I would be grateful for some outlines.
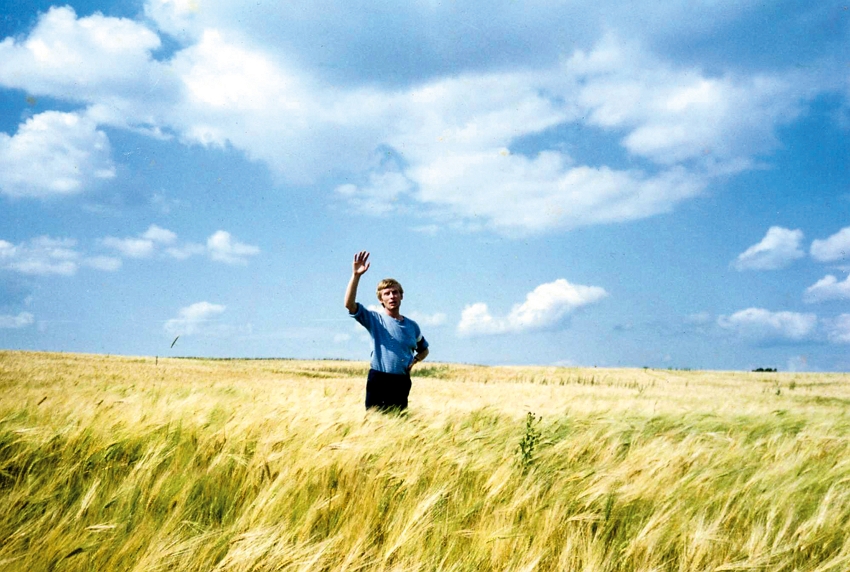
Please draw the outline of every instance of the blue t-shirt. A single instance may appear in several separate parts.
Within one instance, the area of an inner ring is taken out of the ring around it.
[[[384,313],[372,311],[357,302],[357,309],[351,316],[368,330],[373,340],[373,350],[371,360],[371,368],[386,373],[403,374],[408,371],[412,363],[415,351],[420,351],[428,347],[428,343],[422,335],[418,324],[409,318],[403,317],[399,321]]]

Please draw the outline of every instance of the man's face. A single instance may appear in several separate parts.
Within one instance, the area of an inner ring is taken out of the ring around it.
[[[391,286],[381,290],[381,302],[384,307],[391,310],[399,308],[403,296],[398,287],[396,286]]]

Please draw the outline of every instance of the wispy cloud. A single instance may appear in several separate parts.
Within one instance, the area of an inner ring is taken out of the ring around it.
[[[81,255],[76,249],[76,241],[72,239],[60,239],[42,236],[20,244],[14,245],[6,241],[0,240],[0,267],[12,270],[23,274],[36,275],[72,275],[76,273]]]
[[[202,244],[188,242],[179,245],[166,248],[165,253],[171,257],[180,260],[184,260],[196,255],[202,255],[207,252],[206,246]]]
[[[82,265],[102,271],[116,271],[120,269],[122,265],[122,261],[120,258],[108,256],[93,256],[83,260]]]
[[[782,341],[801,342],[812,338],[815,333],[818,322],[817,315],[810,313],[799,313],[787,311],[774,312],[759,308],[749,308],[737,312],[729,316],[720,316],[717,320],[718,326],[744,339],[755,342],[771,342]]]
[[[9,329],[18,329],[34,324],[34,315],[28,312],[20,312],[17,316],[11,315],[0,315],[0,328]]]
[[[51,275],[70,276],[75,274],[81,266],[103,271],[115,271],[121,267],[121,259],[107,256],[90,256],[79,250],[77,240],[69,238],[55,238],[47,236],[40,236],[16,245],[0,239],[0,267],[23,274],[46,276]]]
[[[805,252],[801,248],[801,243],[803,239],[803,232],[799,230],[792,230],[775,226],[769,229],[763,239],[758,243],[750,247],[738,256],[734,264],[735,268],[740,271],[747,270],[775,270],[787,267],[792,262],[805,256]]]
[[[845,313],[827,321],[826,322],[827,334],[830,342],[838,344],[850,344],[850,314]]]
[[[339,185],[335,191],[352,205],[357,212],[375,216],[384,215],[399,209],[400,199],[411,192],[414,187],[413,183],[401,173],[396,171],[389,171],[381,173],[371,173],[368,177],[368,182],[361,186],[350,184]]]
[[[198,333],[207,330],[210,322],[225,311],[226,306],[210,303],[206,301],[202,301],[190,305],[180,309],[177,317],[169,320],[164,325],[165,331],[172,335],[189,335]]]
[[[443,325],[447,322],[447,317],[445,313],[439,312],[428,314],[414,311],[409,313],[404,313],[420,325],[424,327],[438,327]]]
[[[528,332],[553,328],[561,324],[567,315],[579,308],[599,301],[609,295],[602,287],[575,285],[562,278],[553,282],[542,284],[529,293],[523,303],[515,305],[507,315],[502,317],[494,316],[490,313],[487,304],[479,302],[466,306],[463,311],[457,329],[459,334],[465,336],[488,335]]]

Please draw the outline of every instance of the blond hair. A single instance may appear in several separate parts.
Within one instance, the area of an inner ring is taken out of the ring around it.
[[[381,300],[381,293],[383,289],[389,288],[394,286],[398,288],[399,293],[403,295],[403,289],[400,283],[396,280],[392,278],[385,278],[378,283],[376,290],[377,297],[380,302]]]

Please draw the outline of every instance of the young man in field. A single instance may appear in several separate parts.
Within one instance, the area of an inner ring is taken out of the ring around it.
[[[377,287],[377,296],[384,311],[378,312],[369,310],[355,301],[360,277],[369,269],[369,252],[362,251],[354,255],[353,272],[345,293],[345,305],[350,315],[368,330],[372,338],[373,346],[370,369],[367,380],[365,405],[367,409],[374,408],[381,410],[405,410],[408,405],[408,398],[411,387],[410,371],[414,365],[425,359],[429,352],[427,342],[422,335],[417,323],[399,313],[404,290],[396,280],[389,278],[382,280]]]

